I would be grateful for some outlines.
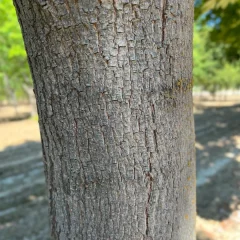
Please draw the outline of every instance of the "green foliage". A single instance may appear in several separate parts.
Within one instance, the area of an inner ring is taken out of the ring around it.
[[[197,0],[195,6],[195,14],[197,21],[203,25],[209,24],[212,28],[209,34],[210,40],[218,44],[224,44],[223,49],[229,61],[233,61],[238,60],[240,56],[240,44],[239,46],[240,36],[239,34],[240,30],[240,0]]]
[[[25,48],[24,48],[22,36],[12,1],[6,0],[0,0],[0,23],[1,21],[0,30],[0,88],[0,100],[12,98],[12,95],[14,95],[18,98],[26,98],[26,94],[23,88],[23,84],[31,85],[31,79],[26,56]]]
[[[194,35],[194,49],[193,53],[194,61],[194,66],[193,73],[195,86],[198,86],[205,90],[208,90],[213,93],[216,91],[221,89],[238,88],[240,87],[240,61],[236,61],[233,63],[228,62],[224,55],[224,46],[212,42],[208,42],[208,36],[211,29],[210,27],[200,28],[195,24]]]

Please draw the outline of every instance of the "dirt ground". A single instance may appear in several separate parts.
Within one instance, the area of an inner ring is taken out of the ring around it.
[[[227,102],[221,101],[217,102],[210,101],[206,102],[195,102],[194,106],[195,118],[196,140],[197,168],[197,215],[196,227],[198,240],[240,240],[240,123],[240,102],[235,101]],[[39,132],[37,120],[29,119],[18,121],[1,121],[0,126],[0,239],[7,240],[49,240],[49,237],[47,201],[43,171],[43,166],[41,160],[41,149]],[[10,118],[14,112],[13,110],[4,111],[0,107],[0,118]],[[20,112],[27,111],[25,106]]]
[[[226,102],[202,102],[200,103],[195,103],[195,117],[197,168],[197,230],[198,240],[240,240],[240,161],[240,102],[233,102],[230,104]]]
[[[40,137],[38,123],[36,120],[26,119],[28,120],[16,121],[1,123],[0,126],[0,151],[3,151],[3,149],[9,146],[17,146],[26,142],[30,141],[34,141],[38,142],[40,141]]]

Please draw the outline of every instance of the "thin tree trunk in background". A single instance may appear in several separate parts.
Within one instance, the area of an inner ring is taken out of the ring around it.
[[[24,91],[27,93],[29,103],[31,106],[31,116],[33,116],[37,115],[36,102],[35,96],[33,91],[32,86],[27,86],[29,85],[25,84],[23,86]]]
[[[14,90],[11,88],[10,83],[8,76],[4,74],[3,78],[5,89],[7,93],[8,98],[10,98],[10,103],[14,108],[15,112],[15,116],[18,116],[18,104],[16,96]],[[9,99],[8,100],[9,102]]]
[[[195,239],[195,167],[194,132],[192,106],[192,44],[193,0],[157,0],[153,1],[141,0],[68,0],[63,1],[37,0],[14,0],[15,5],[21,26],[32,72],[38,109],[49,198],[52,233],[55,239],[94,239],[117,239],[191,240]]]

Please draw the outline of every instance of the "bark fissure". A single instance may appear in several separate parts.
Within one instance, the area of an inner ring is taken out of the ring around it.
[[[145,212],[146,214],[146,233],[145,231],[146,236],[149,236],[149,224],[150,226],[151,222],[149,222],[149,209],[151,205],[150,203],[152,191],[153,183],[153,178],[151,174],[152,172],[151,157],[149,159],[149,170],[146,175],[146,176],[148,183],[148,185],[147,200]]]
[[[165,42],[165,37],[166,25],[167,17],[166,13],[167,15],[166,10],[167,4],[167,0],[162,0],[162,29],[161,27],[162,31],[162,44],[166,43]]]

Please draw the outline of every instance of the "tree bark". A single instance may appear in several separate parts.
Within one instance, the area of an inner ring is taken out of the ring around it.
[[[193,0],[55,0],[14,0],[25,43],[34,82],[34,88],[37,102],[46,176],[49,193],[50,214],[53,238],[62,240],[71,239],[117,239],[191,240],[195,239],[195,170],[194,129],[192,107],[192,44]]]

